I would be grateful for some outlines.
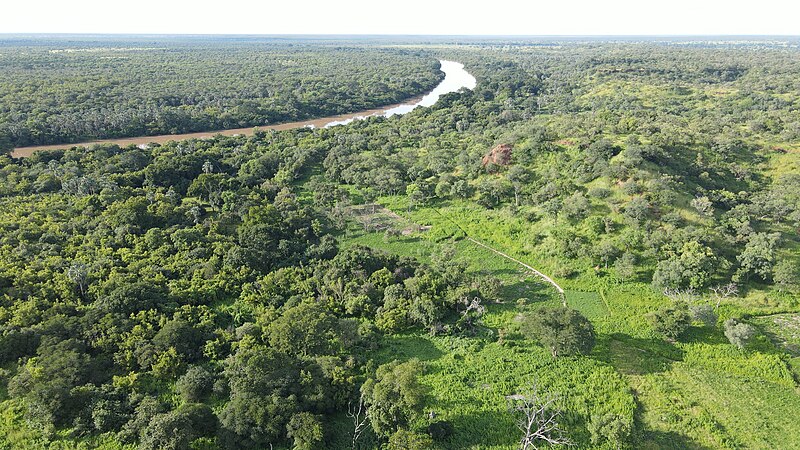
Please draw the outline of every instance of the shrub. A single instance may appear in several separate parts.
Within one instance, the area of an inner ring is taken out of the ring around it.
[[[740,349],[744,349],[752,340],[756,333],[756,330],[751,324],[741,323],[734,319],[727,319],[724,324],[724,333],[729,342]]]
[[[660,334],[669,339],[676,339],[682,336],[689,328],[691,324],[691,318],[689,314],[687,305],[684,303],[679,303],[664,307],[650,314],[649,319],[655,331]]]
[[[718,317],[714,309],[711,305],[704,304],[692,305],[688,308],[691,316],[695,321],[703,323],[706,327],[712,327],[716,325]]]

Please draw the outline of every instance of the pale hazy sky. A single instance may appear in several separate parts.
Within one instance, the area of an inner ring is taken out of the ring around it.
[[[86,33],[299,34],[461,34],[546,35],[622,35],[749,34],[800,35],[800,0],[660,0],[656,1],[638,0],[469,0],[455,1],[417,0],[372,1],[364,0],[294,0],[282,1],[214,0],[4,0],[0,8],[0,33]]]

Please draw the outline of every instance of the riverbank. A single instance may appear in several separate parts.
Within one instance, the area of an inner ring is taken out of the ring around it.
[[[464,88],[473,89],[476,84],[475,78],[464,69],[463,64],[457,62],[440,60],[441,69],[445,74],[445,78],[431,91],[426,94],[409,99],[403,102],[372,109],[338,115],[272,125],[179,134],[173,134],[111,139],[103,139],[71,144],[57,144],[15,148],[10,155],[15,158],[22,158],[30,156],[37,151],[46,150],[55,150],[76,147],[85,147],[98,144],[115,144],[121,147],[132,145],[146,145],[152,143],[163,144],[172,141],[191,139],[205,139],[219,134],[227,136],[242,135],[251,135],[257,130],[274,130],[278,131],[306,127],[320,128],[345,124],[369,117],[383,115],[388,116],[405,114],[419,106],[432,106],[441,95]]]

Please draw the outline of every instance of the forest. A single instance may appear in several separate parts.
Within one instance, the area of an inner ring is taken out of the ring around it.
[[[186,67],[197,104],[185,106],[188,128],[166,123],[158,132],[246,124],[389,103],[430,89],[439,79],[437,59],[459,61],[479,80],[475,89],[446,94],[433,106],[390,118],[374,117],[344,125],[176,141],[142,148],[100,144],[37,152],[27,158],[0,158],[0,448],[45,449],[362,449],[699,448],[800,448],[800,75],[800,49],[795,41],[510,39],[456,40],[435,38],[399,41],[153,43],[163,67]],[[85,117],[105,101],[121,114],[166,114],[172,106],[154,96],[161,89],[179,93],[183,85],[167,69],[152,77],[135,69],[150,65],[129,42],[77,43],[16,41],[0,45],[5,99],[29,91],[17,107],[3,99],[1,126],[12,144],[68,141],[81,138],[157,132],[112,122],[87,128],[50,128],[58,117]],[[53,90],[55,77],[64,80],[63,95],[77,95],[56,110],[28,115],[52,94],[40,95],[13,76],[27,70]],[[274,100],[248,90],[258,84],[277,87],[273,115],[238,116],[244,103]],[[314,107],[289,109],[306,79],[321,71],[331,72],[306,94],[318,97]],[[63,47],[70,64],[61,71],[44,70]],[[102,77],[75,79],[79,68],[101,70]],[[78,92],[106,92],[93,104]],[[118,65],[106,62],[116,52],[125,57]],[[238,86],[221,82],[235,71]],[[552,285],[520,262],[550,277]]]
[[[161,41],[136,38],[54,40],[19,38],[0,41],[0,150],[34,145],[72,143],[104,138],[187,133],[267,125],[363,110],[394,103],[427,92],[441,79],[437,60],[400,49],[338,46],[334,43],[314,44],[258,39],[221,39],[174,37]]]

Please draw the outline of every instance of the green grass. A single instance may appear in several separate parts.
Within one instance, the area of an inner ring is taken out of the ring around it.
[[[489,305],[484,324],[488,331],[476,338],[454,338],[413,335],[392,338],[375,357],[379,361],[417,357],[427,363],[424,382],[430,389],[428,409],[435,412],[438,419],[451,421],[457,432],[443,448],[515,448],[517,433],[507,412],[504,397],[535,377],[564,396],[564,406],[572,412],[566,426],[579,448],[591,446],[585,423],[601,402],[610,402],[635,417],[634,448],[800,448],[800,439],[786,439],[800,434],[800,401],[793,369],[800,367],[800,359],[791,359],[774,347],[761,346],[742,353],[728,344],[720,329],[695,328],[682,343],[669,343],[654,334],[644,315],[670,302],[643,282],[616,282],[580,261],[565,262],[544,254],[533,242],[543,235],[537,224],[526,227],[501,211],[491,211],[465,204],[451,203],[412,210],[406,219],[432,227],[430,231],[403,237],[386,237],[381,233],[367,233],[353,229],[343,239],[343,245],[362,244],[425,261],[443,245],[454,246],[457,258],[466,259],[469,272],[494,275],[504,283],[501,303]],[[567,304],[591,319],[598,333],[598,343],[590,357],[553,360],[543,349],[522,339],[516,331],[518,314],[561,303],[553,288],[521,270],[516,264],[466,240],[459,226],[467,233],[547,273],[563,264],[586,265],[574,278],[553,278],[566,289]],[[732,300],[719,309],[722,317],[781,310],[787,303],[753,292],[745,298]],[[405,217],[403,197],[381,198],[381,202]],[[509,341],[501,345],[494,341],[498,329],[508,330]],[[770,328],[768,317],[753,319],[760,327]],[[599,392],[604,401],[586,400],[587,396]],[[792,343],[793,335],[783,335],[782,339]]]
[[[751,320],[751,322],[760,327],[763,332],[777,345],[785,349],[791,354],[796,356],[800,356],[800,314],[779,314],[760,317]]]

